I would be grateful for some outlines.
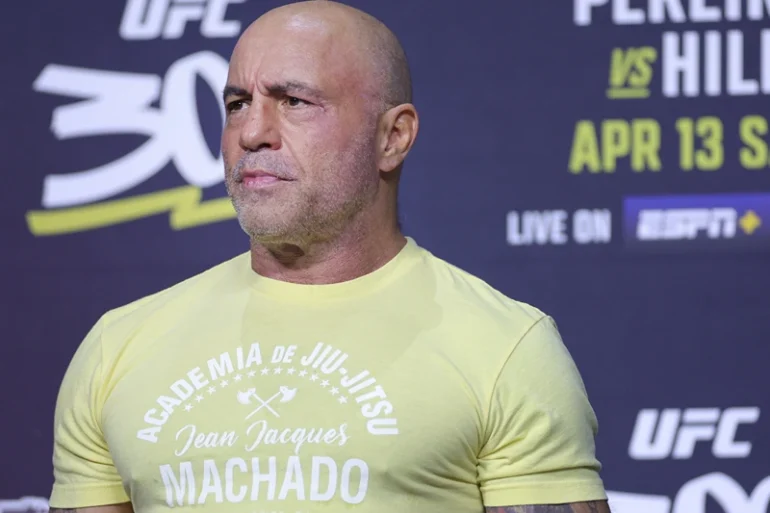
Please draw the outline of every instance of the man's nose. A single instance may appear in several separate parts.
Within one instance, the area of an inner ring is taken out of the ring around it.
[[[268,100],[264,100],[255,98],[249,106],[247,114],[247,121],[243,124],[240,136],[240,145],[245,149],[251,151],[257,151],[264,148],[271,149],[278,149],[281,143],[277,108]]]

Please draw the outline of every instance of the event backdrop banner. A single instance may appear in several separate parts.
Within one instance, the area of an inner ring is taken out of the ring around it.
[[[388,23],[403,42],[412,66],[421,133],[405,167],[400,203],[405,232],[434,253],[475,274],[513,298],[533,304],[554,317],[582,373],[600,423],[598,452],[615,513],[766,513],[770,499],[770,293],[770,0],[557,0],[524,2],[505,0],[349,0]],[[0,511],[45,511],[51,486],[52,416],[59,383],[76,348],[101,313],[173,284],[248,249],[225,192],[219,142],[223,120],[221,96],[233,44],[250,21],[283,2],[263,0],[133,0],[48,2],[3,2],[0,33],[3,73],[0,124],[5,185],[1,190],[2,256],[0,378]]]

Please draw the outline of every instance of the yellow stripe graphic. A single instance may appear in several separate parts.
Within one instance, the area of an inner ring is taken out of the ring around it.
[[[607,90],[607,97],[611,99],[644,99],[650,97],[650,91],[645,88],[611,88]]]
[[[54,210],[41,210],[27,212],[26,217],[28,226],[32,234],[37,236],[56,235],[78,232],[114,225],[167,212],[170,212],[170,225],[172,229],[178,230],[235,218],[236,214],[229,198],[222,198],[201,202],[202,189],[192,186],[181,187],[128,198],[113,200],[85,206]]]

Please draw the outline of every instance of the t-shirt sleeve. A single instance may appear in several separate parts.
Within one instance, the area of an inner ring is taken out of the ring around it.
[[[607,499],[599,473],[601,466],[595,455],[595,437],[598,431],[598,423],[579,372],[561,338],[553,319],[545,316],[536,323],[518,343],[503,366],[495,384],[489,408],[484,445],[479,457],[478,470],[481,491],[485,506],[500,506],[567,503]]]
[[[101,427],[102,393],[102,350],[101,346],[102,318],[89,332],[76,351],[66,371],[59,390],[55,408],[53,458],[54,482],[49,502],[52,508],[76,508],[130,502],[113,462]]]

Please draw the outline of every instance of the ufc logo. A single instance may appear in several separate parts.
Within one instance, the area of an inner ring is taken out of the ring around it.
[[[750,442],[735,440],[737,430],[740,425],[757,423],[760,413],[759,407],[733,407],[721,411],[717,408],[665,409],[661,411],[654,409],[646,409],[639,412],[629,448],[629,456],[636,460],[660,460],[670,457],[674,459],[687,459],[692,457],[697,442],[711,442],[712,455],[718,458],[744,458],[749,456],[752,447]]]
[[[200,33],[207,38],[235,37],[241,31],[241,22],[234,20],[225,20],[226,11],[229,4],[242,3],[247,0],[127,0],[126,6],[121,23],[119,32],[121,37],[126,40],[178,39],[182,36],[188,23],[200,20]]]

